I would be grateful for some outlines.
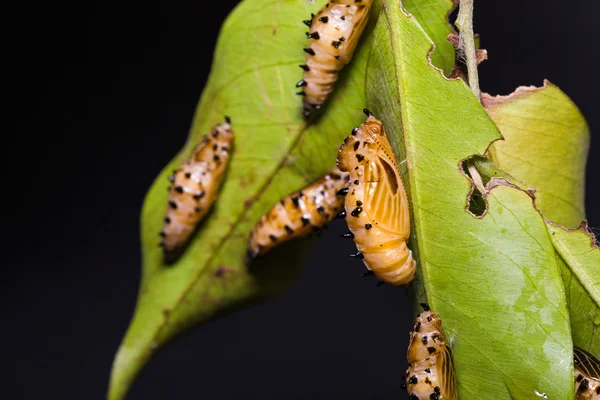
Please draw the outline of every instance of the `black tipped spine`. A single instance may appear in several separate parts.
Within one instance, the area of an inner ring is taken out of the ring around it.
[[[364,107],[363,112],[367,117],[373,116],[373,114],[369,109],[365,108]]]

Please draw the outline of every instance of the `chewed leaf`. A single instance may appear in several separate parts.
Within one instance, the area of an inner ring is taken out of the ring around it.
[[[600,354],[600,252],[585,224],[574,230],[567,230],[556,223],[576,228],[585,217],[584,204],[585,167],[589,142],[589,129],[582,115],[569,98],[555,86],[546,81],[542,88],[526,87],[520,88],[510,95],[494,97],[484,94],[481,99],[489,114],[500,128],[505,140],[496,142],[490,147],[489,155],[499,167],[536,188],[536,204],[546,218],[554,222],[548,222],[548,229],[557,252],[569,305],[571,326],[574,344],[595,354]]]
[[[575,345],[593,354],[600,355],[600,249],[595,241],[596,239],[588,229],[586,224],[582,224],[577,230],[567,230],[548,221],[548,229],[557,252],[563,262],[563,277],[570,307],[571,324],[573,333],[573,341]]]
[[[449,15],[455,7],[455,2],[452,0],[405,0],[403,3],[404,8],[415,17],[434,44],[435,48],[431,55],[431,61],[435,66],[443,69],[446,75],[450,74],[453,68],[455,60],[455,52],[451,42],[448,41],[448,35],[455,33],[448,20]]]
[[[584,202],[585,167],[590,138],[587,124],[581,113],[569,98],[557,87],[545,80],[543,88],[521,87],[509,96],[496,96],[482,95],[482,103],[502,133],[505,140],[495,142],[489,150],[489,156],[497,165],[518,179],[538,189],[536,195],[538,205],[546,217],[554,222],[576,228],[585,217]]]
[[[470,182],[460,170],[462,161],[474,155],[483,155],[491,142],[500,137],[498,130],[467,86],[461,80],[447,80],[440,71],[430,66],[428,56],[433,45],[414,17],[404,13],[396,0],[384,0],[382,14],[375,29],[367,79],[367,105],[383,121],[399,160],[405,160],[403,173],[411,201],[414,232],[411,245],[420,269],[418,295],[424,296],[445,322],[446,331],[453,348],[459,399],[495,399],[535,398],[535,392],[544,393],[550,398],[563,399],[573,398],[572,345],[569,326],[569,319],[558,262],[544,220],[532,204],[531,195],[505,179],[492,179],[486,192],[487,213],[479,219],[466,212]]]

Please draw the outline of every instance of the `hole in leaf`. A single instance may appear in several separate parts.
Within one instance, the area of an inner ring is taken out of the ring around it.
[[[469,158],[461,163],[462,170],[471,181],[472,186],[472,190],[467,199],[467,210],[473,215],[477,217],[482,217],[485,213],[487,209],[487,205],[483,195],[483,193],[485,186],[481,177],[472,163],[472,158]]]

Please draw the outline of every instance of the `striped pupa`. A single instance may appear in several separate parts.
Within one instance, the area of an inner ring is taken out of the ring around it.
[[[297,94],[304,96],[304,115],[307,119],[312,115],[313,111],[321,108],[328,96],[332,92],[340,70],[351,61],[354,51],[367,24],[373,0],[330,0],[320,11],[309,20],[303,21],[311,29],[307,34],[310,43],[308,47],[303,49],[306,53],[306,63],[299,66],[304,70],[303,79],[296,84],[304,89]]]
[[[415,261],[407,244],[410,234],[409,204],[399,168],[385,130],[381,122],[365,109],[368,118],[360,127],[354,128],[351,135],[345,139],[338,153],[337,164],[341,171],[350,172],[350,184],[346,192],[345,205],[345,216],[348,226],[359,251],[357,256],[362,257],[367,268],[381,281],[399,286],[409,284],[415,277]]]
[[[430,310],[428,304],[422,304],[424,311],[417,316],[416,323],[410,334],[410,341],[407,353],[407,357],[409,364],[405,377],[405,384],[410,400],[457,400],[457,394],[451,348],[442,328],[442,322],[438,314]]]
[[[169,188],[168,204],[161,234],[162,240],[160,244],[168,254],[174,252],[183,247],[193,232],[196,226],[208,212],[217,195],[225,174],[234,140],[234,134],[231,128],[230,120],[227,116],[226,123],[216,125],[210,134],[203,136],[197,146],[192,152],[190,156],[169,178],[172,183]]]
[[[332,220],[343,207],[344,198],[336,193],[348,185],[348,174],[334,168],[321,178],[302,189],[283,198],[264,215],[255,226],[251,233],[248,246],[248,255],[251,260],[265,254],[277,245],[295,238],[305,236],[322,228]]]

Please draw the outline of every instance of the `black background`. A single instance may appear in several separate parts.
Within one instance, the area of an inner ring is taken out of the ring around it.
[[[2,302],[7,316],[2,324],[3,364],[7,367],[2,392],[10,398],[104,399],[112,359],[132,313],[139,281],[138,217],[143,197],[155,176],[184,142],[197,100],[207,77],[219,25],[237,1],[227,0],[212,2],[173,0],[156,5],[149,2],[105,0],[79,3],[27,1],[4,13],[10,31],[5,37],[5,90],[9,119],[16,121],[4,139],[4,206]],[[128,399],[301,398],[403,398],[398,386],[404,368],[407,333],[412,324],[404,291],[388,287],[375,288],[375,280],[360,279],[361,263],[345,259],[354,246],[337,236],[345,228],[337,221],[315,246],[300,281],[284,295],[244,312],[238,312],[190,332],[161,351],[141,374]],[[562,88],[580,106],[594,133],[600,129],[600,117],[597,111],[597,76],[600,3],[593,1],[530,0],[525,2],[476,1],[476,27],[491,58],[481,66],[481,89],[494,94],[507,94],[519,85],[540,85],[545,77]],[[593,138],[587,177],[587,210],[591,225],[600,229],[599,138]]]

